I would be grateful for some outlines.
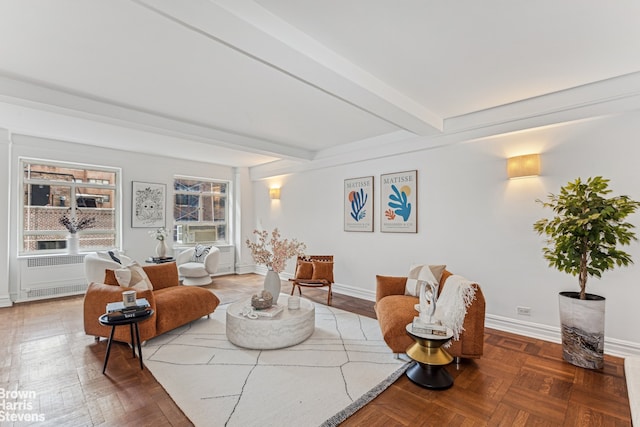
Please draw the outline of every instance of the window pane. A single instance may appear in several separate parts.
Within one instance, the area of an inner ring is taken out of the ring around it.
[[[24,198],[23,229],[26,231],[40,231],[44,230],[53,231],[53,230],[66,231],[65,227],[60,223],[60,219],[64,214],[68,212],[67,202],[70,196],[71,188],[66,186],[50,185],[38,185],[24,184]]]
[[[39,201],[33,195],[33,191],[37,190],[39,186],[26,184],[26,200],[31,200],[32,204],[24,207],[24,231],[49,230],[67,231],[60,221],[63,215],[72,216],[69,196],[71,189],[67,187],[55,186],[47,186],[51,195],[50,200],[55,201],[55,206],[49,205],[33,205],[33,201]],[[88,197],[82,194],[76,194],[77,207],[76,214],[77,219],[94,218],[95,222],[91,228],[99,228],[105,230],[115,230],[116,222],[115,209],[109,207],[105,208],[96,206],[111,206],[115,196],[115,190],[100,189],[101,195]],[[101,200],[111,200],[105,203]]]
[[[217,193],[226,194],[227,192],[227,183],[212,183],[212,192]]]
[[[91,226],[80,231],[80,250],[95,250],[115,247],[119,241],[117,231],[117,208],[119,210],[116,184],[119,179],[116,171],[106,171],[94,169],[83,169],[77,166],[66,166],[57,162],[48,165],[24,160],[22,182],[24,192],[22,201],[23,213],[21,234],[22,252],[30,253],[42,251],[62,253],[66,252],[66,237],[70,231],[59,221],[65,215],[73,221],[89,218],[93,219]]]
[[[198,221],[199,203],[199,196],[195,195],[175,194],[174,215],[174,219],[177,221]]]
[[[60,222],[60,220],[65,213],[67,213],[67,208],[54,207],[24,206],[24,231],[66,231],[66,229]]]
[[[75,182],[93,182],[103,184],[115,185],[116,181],[116,172],[66,167],[25,162],[24,167],[24,178],[27,179],[54,181]]]
[[[66,237],[63,235],[41,234],[25,236],[24,241],[24,250],[27,251],[47,250],[56,249],[62,249],[66,248]]]
[[[76,188],[76,206],[79,208],[113,208],[114,202],[115,190],[107,188],[87,187],[79,187]]]
[[[25,185],[25,199],[24,201],[25,205],[38,206],[47,206],[52,204],[51,189],[51,185],[39,185]]]
[[[217,197],[217,195],[214,199],[214,219],[217,221],[226,221],[226,198],[222,197]]]
[[[214,215],[213,197],[209,195],[202,195],[202,202],[203,208],[201,221],[209,222],[213,222],[214,218],[213,213]]]
[[[25,251],[34,252],[44,250],[62,250],[66,249],[66,236],[45,234],[29,235],[24,238]],[[113,234],[84,234],[79,234],[79,246],[81,251],[94,250],[104,248],[113,248],[116,244],[116,236]]]
[[[80,240],[79,239],[80,250],[90,250],[100,248],[112,248],[116,246],[116,238],[115,234],[90,234],[86,230],[83,234],[79,234]]]
[[[115,190],[102,188],[88,187],[78,187],[76,193],[76,201],[77,205],[76,216],[79,218],[94,218],[93,226],[88,230],[115,230],[116,226],[116,212],[114,206],[115,194]],[[81,248],[84,243],[89,244],[85,239],[86,231],[81,237],[80,244]],[[107,241],[104,235],[98,239],[93,241],[91,244],[103,241]],[[115,236],[111,236],[108,241],[114,241]],[[99,245],[96,247],[105,247],[109,245]],[[110,243],[112,248],[114,243]]]
[[[222,225],[222,224],[217,226],[217,238],[222,241],[226,241],[226,231],[227,229],[226,224]]]
[[[27,179],[45,180],[53,182],[57,181],[74,182],[76,174],[79,178],[84,175],[83,172],[75,169],[63,168],[55,166],[29,163],[24,164],[24,177]]]
[[[174,190],[193,192],[210,192],[211,187],[210,183],[195,180],[187,179],[176,179],[174,183]]]
[[[226,196],[230,183],[218,181],[190,178],[174,178],[175,195],[174,202],[174,217],[175,221],[174,236],[176,242],[184,244],[225,242],[227,241],[227,211]]]
[[[67,186],[51,185],[51,198],[52,196],[51,204],[52,206],[69,207],[71,206],[71,188]]]
[[[69,206],[68,202],[70,199],[71,188],[68,186],[53,185],[37,184],[26,184],[23,186],[24,190],[24,202],[25,206],[57,206],[62,207]]]

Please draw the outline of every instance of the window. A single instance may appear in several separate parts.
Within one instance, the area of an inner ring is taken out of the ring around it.
[[[116,247],[120,240],[118,231],[119,203],[118,191],[120,169],[29,159],[20,159],[21,181],[23,196],[21,201],[22,211],[20,230],[21,254],[46,253],[65,253],[68,231],[59,220],[65,215],[72,219],[92,219],[92,226],[79,233],[80,251],[96,250]]]
[[[174,240],[180,244],[207,243],[228,243],[228,199],[229,182],[203,179],[199,178],[175,177],[174,182]]]

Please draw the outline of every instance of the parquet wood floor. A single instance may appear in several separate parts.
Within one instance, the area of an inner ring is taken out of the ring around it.
[[[485,335],[485,354],[483,358],[446,367],[456,380],[451,390],[431,391],[416,386],[403,376],[377,398],[345,422],[346,426],[631,426],[630,412],[622,359],[606,356],[604,369],[600,371],[583,370],[562,362],[560,345],[488,329]],[[36,399],[28,399],[32,406],[31,413],[43,414],[46,420],[33,426],[191,426],[189,421],[147,370],[141,371],[129,348],[121,344],[114,344],[106,376],[101,373],[106,344],[104,339],[98,342],[83,333],[82,296],[47,301],[17,304],[13,307],[0,309],[0,389],[36,392]],[[209,287],[225,302],[253,293],[261,286],[263,276],[251,275],[217,277]],[[372,302],[336,294],[332,300],[335,307],[375,318]],[[326,303],[326,290],[304,289],[303,295],[319,303]],[[283,292],[290,291],[290,285],[283,281]]]

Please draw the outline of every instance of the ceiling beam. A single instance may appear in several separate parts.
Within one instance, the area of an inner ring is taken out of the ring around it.
[[[191,30],[222,44],[364,111],[403,129],[419,135],[432,135],[440,133],[443,128],[443,119],[426,108],[324,46],[250,0],[217,1],[205,0],[191,0],[187,2],[178,2],[171,0],[131,0]]]
[[[85,94],[78,94],[9,76],[0,74],[0,101],[7,103],[80,118],[94,120],[137,130],[156,133],[172,137],[185,139],[236,150],[283,158],[301,160],[310,160],[316,155],[313,151],[285,145],[251,136],[218,129],[203,124],[187,122],[183,119],[169,117],[123,105],[118,105],[105,100],[90,97]]]
[[[251,167],[250,176],[252,180],[266,179],[273,176],[296,173],[377,159],[403,155],[410,153],[447,147],[455,144],[475,141],[496,136],[593,119],[640,110],[640,73],[632,73],[627,75],[542,96],[516,102],[511,104],[450,119],[444,133],[437,135],[420,137],[399,132],[340,146],[334,149],[319,151],[311,162],[303,162],[287,159]],[[361,149],[364,143],[367,149]]]

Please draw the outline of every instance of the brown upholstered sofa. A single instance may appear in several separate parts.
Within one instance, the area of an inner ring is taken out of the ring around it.
[[[418,314],[414,306],[419,302],[418,298],[404,294],[407,277],[376,276],[377,284],[375,309],[384,340],[394,353],[405,353],[407,348],[415,342],[408,334],[405,328]],[[446,349],[453,357],[466,358],[479,358],[483,355],[485,307],[485,300],[481,288],[476,286],[475,299],[468,308],[463,325],[464,329],[460,335],[459,340],[452,342],[451,346]],[[444,269],[439,285],[439,294],[446,285],[447,278],[453,274]]]
[[[139,323],[140,340],[144,341],[183,325],[213,312],[220,302],[218,298],[209,290],[197,287],[180,285],[177,267],[175,263],[162,264],[145,266],[143,268],[153,286],[153,290],[137,291],[137,298],[146,298],[155,312],[149,320]],[[97,337],[108,337],[112,328],[99,325],[98,318],[105,313],[107,302],[122,301],[122,291],[133,289],[119,286],[112,270],[106,270],[104,283],[91,283],[88,287],[84,300],[84,321],[85,333]],[[114,336],[115,340],[130,343],[130,328],[117,327]]]

